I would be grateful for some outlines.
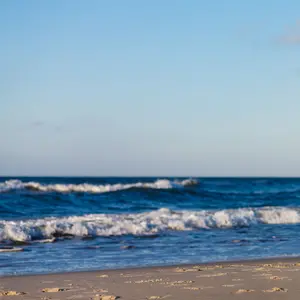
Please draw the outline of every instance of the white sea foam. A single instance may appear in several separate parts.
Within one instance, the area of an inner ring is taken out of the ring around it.
[[[101,185],[97,185],[85,183],[81,184],[42,184],[38,182],[23,182],[19,180],[10,180],[0,183],[0,193],[7,192],[12,190],[25,189],[34,190],[42,192],[55,192],[62,193],[75,192],[98,193],[103,193],[112,192],[134,188],[163,189],[175,189],[186,187],[184,186],[194,185],[198,183],[196,179],[187,179],[179,181],[175,180],[173,181],[166,179],[162,179],[151,182],[142,182],[123,184],[122,183]]]
[[[34,220],[0,221],[0,241],[26,241],[52,239],[55,236],[73,235],[81,237],[88,236],[110,236],[131,235],[144,236],[163,233],[170,231],[182,231],[221,228],[244,227],[261,224],[291,224],[300,223],[300,208],[272,207],[266,207],[262,208],[247,208],[213,211],[172,211],[165,208],[149,212],[134,214],[99,214],[58,218],[47,218]]]

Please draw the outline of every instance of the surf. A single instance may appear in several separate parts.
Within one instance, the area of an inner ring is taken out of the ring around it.
[[[71,193],[95,193],[93,194],[114,192],[136,188],[137,189],[178,189],[193,185],[197,185],[198,181],[194,179],[174,180],[174,181],[166,179],[159,179],[153,182],[147,182],[125,183],[121,183],[98,185],[86,183],[78,184],[44,184],[37,182],[32,181],[30,182],[24,182],[20,180],[10,180],[0,183],[0,193],[9,192],[15,190],[28,190],[42,192]]]
[[[37,219],[7,221],[5,220],[0,221],[0,242],[18,241],[27,242],[38,240],[44,240],[56,238],[73,237],[102,237],[127,235],[138,236],[148,236],[160,234],[167,234],[172,231],[180,231],[203,230],[239,228],[268,224],[272,225],[279,224],[300,224],[300,208],[274,207],[263,207],[261,208],[246,208],[221,210],[177,211],[173,211],[167,208],[142,213],[120,214],[92,214],[80,216],[60,217],[52,217]]]

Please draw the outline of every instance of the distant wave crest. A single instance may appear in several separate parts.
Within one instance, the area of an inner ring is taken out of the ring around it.
[[[85,193],[104,193],[130,189],[135,188],[158,189],[175,189],[186,187],[184,186],[194,185],[198,183],[198,181],[194,179],[176,180],[172,181],[167,179],[163,179],[152,182],[142,182],[123,184],[122,183],[101,185],[97,185],[85,183],[79,184],[44,184],[37,182],[25,182],[18,180],[10,180],[0,183],[0,193],[8,192],[14,190],[22,189],[33,190],[43,192],[47,192],[70,193],[74,192]]]
[[[223,229],[237,227],[247,227],[262,224],[295,224],[300,223],[300,208],[272,207],[265,207],[261,208],[247,208],[211,211],[174,211],[164,208],[157,210],[143,213],[133,214],[98,214],[57,218],[53,217],[33,220],[28,220],[8,221],[4,220],[0,221],[0,242],[19,241],[26,242],[49,239],[60,237],[73,236],[83,237],[87,236],[96,237],[117,236],[126,235],[145,236],[163,233],[170,231],[182,231],[206,229],[206,230],[218,228]]]

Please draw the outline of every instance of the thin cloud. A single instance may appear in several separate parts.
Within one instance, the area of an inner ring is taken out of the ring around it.
[[[41,121],[34,121],[34,123],[33,121],[31,125],[34,127],[40,127],[45,125],[45,122]]]
[[[63,126],[56,126],[55,129],[56,132],[62,132],[63,130]]]
[[[297,20],[296,25],[292,28],[287,33],[280,37],[280,42],[285,44],[292,45],[300,45],[300,20]]]
[[[61,125],[52,125],[43,121],[35,121],[31,123],[30,126],[34,128],[42,128],[40,127],[51,129],[49,130],[54,130],[56,132],[62,132],[64,129],[65,128]]]
[[[296,44],[300,44],[300,33],[297,35],[288,35],[281,37],[280,41],[283,43],[288,44],[292,44],[290,45]]]

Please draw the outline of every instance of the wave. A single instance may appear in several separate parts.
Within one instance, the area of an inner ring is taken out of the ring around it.
[[[74,216],[59,218],[54,217],[34,220],[0,221],[0,242],[6,242],[15,241],[26,242],[73,236],[84,237],[88,236],[93,237],[102,237],[128,235],[143,236],[155,235],[172,231],[206,230],[219,228],[223,229],[239,227],[247,227],[262,224],[295,224],[300,223],[300,208],[274,207],[265,207],[261,208],[247,208],[211,211],[206,210],[198,211],[174,211],[164,208],[157,210],[143,213],[133,214],[98,214],[79,216]]]
[[[172,181],[167,179],[163,179],[152,182],[141,182],[125,184],[119,183],[115,184],[97,185],[90,184],[86,183],[80,184],[44,184],[37,182],[23,182],[19,180],[10,180],[0,183],[0,193],[8,192],[14,190],[18,190],[22,189],[38,191],[43,192],[49,192],[68,193],[72,192],[87,193],[103,193],[112,192],[131,189],[133,188],[156,189],[175,189],[182,188],[186,186],[198,184],[198,181],[194,179],[176,180]]]

